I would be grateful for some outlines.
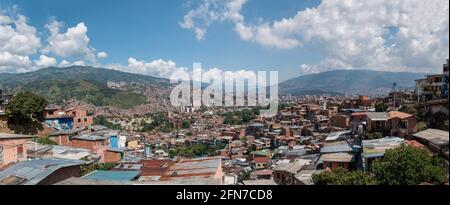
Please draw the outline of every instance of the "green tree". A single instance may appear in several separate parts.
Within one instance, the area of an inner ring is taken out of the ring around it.
[[[189,129],[191,125],[190,126],[190,122],[186,121],[183,121],[182,127],[185,129]]]
[[[239,174],[238,181],[239,181],[241,182],[246,180],[250,180],[251,178],[251,171],[246,172],[244,171],[240,176]]]
[[[375,107],[376,112],[386,112],[388,108],[387,104],[383,103],[378,103],[380,104],[376,104]]]
[[[39,124],[40,126],[39,120],[42,120],[43,112],[47,105],[47,101],[42,97],[31,92],[27,91],[21,91],[11,99],[5,109],[5,113],[7,120],[8,126],[16,132],[25,133],[37,133],[36,129],[40,129],[42,127],[37,127],[34,125]]]
[[[435,184],[443,184],[448,181],[447,176],[448,173],[445,169],[441,160],[431,157],[428,150],[411,147],[412,146],[401,145],[400,147],[393,149],[387,150],[383,159],[375,161],[372,168],[377,183],[384,185],[417,185],[425,182]]]
[[[339,168],[329,172],[321,172],[323,173],[313,175],[313,181],[315,185],[371,185],[375,184],[375,180],[367,174],[363,172],[359,171],[350,171],[340,168]]]

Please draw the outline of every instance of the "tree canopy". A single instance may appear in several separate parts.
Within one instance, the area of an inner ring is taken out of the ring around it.
[[[313,176],[313,180],[316,185],[373,185],[377,184],[382,185],[418,185],[422,183],[429,183],[439,185],[444,184],[448,181],[447,177],[448,173],[444,167],[444,162],[442,158],[436,157],[431,157],[427,149],[421,149],[405,145],[401,145],[400,147],[393,149],[387,150],[383,159],[376,160],[372,166],[372,171],[368,173],[357,171],[348,171],[342,168],[336,169],[330,172],[324,172]]]
[[[411,147],[412,146],[403,145],[395,149],[391,149],[386,151],[384,158],[374,162],[372,169],[376,180],[378,184],[387,185],[417,185],[425,182],[435,184],[444,184],[447,180],[447,175],[448,173],[443,166],[442,158],[430,157],[428,150]]]
[[[371,185],[375,184],[375,183],[374,179],[370,177],[370,176],[363,172],[357,171],[349,171],[342,168],[338,168],[330,172],[323,172],[319,174],[313,175],[313,180],[315,185]]]
[[[38,120],[39,117],[41,117],[44,110],[47,105],[47,101],[42,97],[28,91],[22,91],[13,97],[7,106],[6,105],[5,113],[9,123],[16,124],[23,124],[30,123],[35,120]]]
[[[47,101],[42,97],[31,92],[27,91],[21,91],[14,96],[5,108],[5,115],[7,119],[8,127],[13,130],[17,133],[30,134],[36,134],[38,130],[43,130],[42,124],[38,121],[42,119],[42,115],[44,110],[47,105]]]
[[[388,105],[384,103],[378,103],[380,104],[376,104],[375,107],[376,112],[386,112],[388,108]]]

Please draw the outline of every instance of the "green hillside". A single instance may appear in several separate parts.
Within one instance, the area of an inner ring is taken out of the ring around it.
[[[370,95],[379,93],[381,91],[390,91],[395,81],[399,89],[409,89],[414,88],[416,79],[424,78],[426,74],[422,73],[396,72],[388,72],[369,70],[335,70],[327,72],[302,76],[280,83],[279,88],[281,94],[288,94],[309,93],[312,91],[330,92],[346,94],[353,94],[357,93]]]
[[[147,101],[145,96],[129,92],[127,92],[109,88],[97,82],[91,82],[84,80],[69,80],[65,81],[55,80],[51,80],[47,81],[36,81],[25,85],[23,89],[37,93],[46,98],[48,101],[56,103],[61,103],[65,100],[74,99],[87,102],[97,106],[105,106],[109,105],[120,108],[127,109],[137,105],[146,103]]]
[[[38,70],[33,72],[16,74],[0,74],[0,88],[11,92],[15,92],[19,90],[29,90],[39,94],[46,98],[49,102],[56,103],[60,103],[70,99],[75,99],[87,102],[97,106],[112,106],[125,109],[131,108],[138,105],[147,103],[147,97],[142,94],[145,89],[150,88],[158,89],[159,88],[164,88],[170,85],[168,80],[149,76],[128,73],[107,69],[88,67],[78,67],[58,68],[47,68]],[[107,86],[107,82],[124,83],[127,85],[120,89],[114,89]]]

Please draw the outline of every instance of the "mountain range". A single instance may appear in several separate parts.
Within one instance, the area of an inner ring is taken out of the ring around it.
[[[63,68],[46,68],[31,72],[18,74],[0,73],[0,89],[12,92],[23,89],[30,90],[43,96],[52,103],[62,103],[67,100],[74,99],[89,103],[95,106],[110,106],[122,109],[128,109],[145,104],[167,104],[170,91],[172,87],[169,80],[145,75],[127,73],[115,70],[100,68],[77,66]],[[395,81],[399,89],[412,89],[415,84],[414,80],[422,78],[427,74],[423,73],[395,72],[388,72],[368,70],[336,70],[315,74],[307,75],[288,80],[279,84],[279,94],[312,95],[322,94],[341,95],[346,94],[351,95],[364,94],[370,96],[384,94],[390,91]]]
[[[149,98],[155,98],[154,94],[166,93],[165,89],[169,88],[170,84],[169,80],[145,75],[134,74],[108,69],[78,66],[63,68],[46,68],[31,72],[15,74],[4,73],[0,74],[0,88],[13,93],[22,89],[29,90],[39,94],[52,103],[61,103],[67,100],[74,99],[82,101],[98,106],[111,106],[124,109],[128,109],[138,105],[147,103]]]
[[[337,94],[358,95],[360,94],[373,96],[384,95],[391,91],[394,83],[396,83],[397,90],[410,90],[415,88],[415,80],[423,78],[428,74],[422,73],[398,72],[389,72],[369,70],[334,70],[332,71],[302,76],[288,80],[279,84],[279,90],[280,94],[285,94],[300,95],[316,93],[328,94]]]

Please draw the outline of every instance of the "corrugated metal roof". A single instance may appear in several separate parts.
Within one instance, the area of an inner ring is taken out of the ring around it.
[[[77,160],[55,159],[39,159],[37,160],[33,160],[20,162],[0,172],[0,181],[6,178],[11,176],[15,176],[26,179],[25,185],[33,185],[37,184],[51,174],[61,168],[72,166],[79,165],[86,163],[87,162]]]
[[[391,137],[387,138],[384,138],[372,140],[364,140],[362,141],[363,151],[362,156],[366,158],[368,158],[379,157],[384,156],[385,150],[398,147],[404,140],[400,138],[396,137]]]
[[[243,183],[245,185],[277,185],[273,179],[268,179],[270,180],[244,180]]]
[[[321,148],[320,152],[323,153],[329,153],[346,152],[352,152],[354,151],[353,147],[349,144],[342,144],[338,145],[327,145],[322,148]]]
[[[0,139],[16,139],[29,138],[33,138],[36,137],[32,135],[28,135],[14,134],[4,133],[0,133]]]
[[[135,178],[140,174],[140,171],[95,171],[81,178],[86,179],[96,180],[115,181],[130,181]]]
[[[321,161],[328,162],[351,162],[355,161],[355,155],[350,153],[330,153],[328,154],[323,154],[320,159]]]
[[[133,183],[126,181],[115,181],[97,180],[89,179],[77,178],[73,177],[68,179],[67,179],[56,184],[54,185],[130,185]]]
[[[441,130],[433,129],[428,129],[421,132],[419,132],[413,135],[413,136],[427,140],[430,140],[436,138],[441,139],[445,141],[449,142],[449,133],[450,132]]]
[[[386,112],[367,112],[366,115],[370,120],[375,121],[385,121],[389,119],[389,114]]]

